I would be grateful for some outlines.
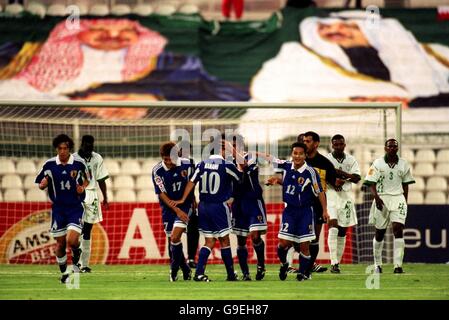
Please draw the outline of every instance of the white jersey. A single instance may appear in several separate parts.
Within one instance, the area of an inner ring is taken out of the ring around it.
[[[391,168],[387,162],[384,156],[375,160],[369,169],[367,176],[365,178],[365,183],[375,183],[377,192],[380,195],[399,195],[403,194],[403,189],[402,184],[410,184],[415,182],[411,172],[410,164],[405,159],[399,158],[398,162]]]
[[[355,174],[360,176],[361,172],[357,160],[352,155],[345,153],[344,152],[344,157],[342,161],[337,160],[332,154],[332,153],[327,154],[327,158],[331,161],[335,168],[343,171],[350,174]],[[352,182],[348,181],[345,181],[344,185],[342,186],[342,190],[346,192],[351,191],[352,187]]]
[[[97,185],[97,181],[105,179],[109,176],[108,172],[103,163],[103,159],[101,155],[93,151],[90,159],[84,159],[77,152],[73,154],[75,157],[83,159],[89,171],[91,178],[90,182],[86,188],[86,190],[91,191],[96,191]]]

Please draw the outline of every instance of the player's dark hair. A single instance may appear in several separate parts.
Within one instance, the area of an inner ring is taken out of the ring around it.
[[[167,142],[163,144],[162,144],[160,148],[160,153],[161,157],[170,156],[171,156],[171,151],[173,148],[177,148],[176,144],[173,142]]]
[[[345,140],[345,139],[341,134],[338,134],[334,135],[331,139],[331,141],[338,140]]]
[[[312,131],[309,131],[305,133],[304,134],[305,137],[310,136],[314,142],[320,142],[320,137],[317,133]]]
[[[399,145],[398,141],[396,140],[397,139],[391,138],[387,140],[386,139],[385,146],[387,146],[388,142],[393,141],[397,143]]]
[[[53,146],[55,149],[62,143],[66,143],[70,151],[71,150],[72,150],[74,146],[74,142],[73,141],[68,135],[64,134],[59,134],[61,135],[56,136],[53,141]]]
[[[307,147],[304,143],[298,142],[294,142],[291,146],[291,150],[292,152],[294,148],[298,147],[303,149],[305,154],[306,152],[307,154]]]
[[[84,135],[82,138],[82,142],[80,143],[84,144],[82,143],[87,143],[94,144],[95,139],[94,138],[92,135]]]
[[[301,142],[302,143],[304,139],[305,135],[306,134],[302,133],[298,135],[297,138],[297,142]]]

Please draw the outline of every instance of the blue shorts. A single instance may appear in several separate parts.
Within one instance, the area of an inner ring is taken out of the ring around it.
[[[232,225],[233,233],[239,236],[248,236],[249,233],[253,231],[260,231],[262,234],[266,232],[267,228],[266,211],[264,201],[261,199],[251,199],[243,199],[235,200],[232,204]]]
[[[173,228],[177,227],[185,229],[187,228],[187,224],[180,219],[175,213],[175,212],[167,208],[163,208],[162,213],[162,218],[164,226],[164,230],[168,238],[169,237],[170,237],[173,230]],[[185,205],[183,206],[179,206],[179,208],[190,216],[191,215],[193,210],[192,210],[191,206],[187,206]]]
[[[314,220],[314,216],[312,207],[299,207],[287,206],[284,210],[282,216],[282,221],[279,232],[278,238],[287,240],[298,243],[310,241],[316,239],[315,233]]]
[[[53,237],[61,237],[66,235],[68,230],[73,230],[81,234],[82,228],[82,219],[84,211],[83,205],[80,202],[78,205],[62,206],[53,204],[51,212],[51,216],[52,218],[50,232]]]
[[[231,222],[231,214],[229,206],[226,202],[222,203],[212,203],[200,201],[198,208],[198,228],[200,233],[206,238],[218,238],[223,237],[230,234],[232,229]]]

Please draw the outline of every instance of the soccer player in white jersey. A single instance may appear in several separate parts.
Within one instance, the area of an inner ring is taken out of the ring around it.
[[[392,223],[394,238],[394,255],[393,259],[394,265],[394,273],[404,273],[402,266],[404,251],[404,246],[403,231],[407,214],[407,207],[408,185],[415,182],[408,162],[397,155],[399,145],[397,140],[393,139],[388,139],[385,143],[385,156],[377,159],[373,162],[365,179],[364,184],[370,186],[371,191],[374,196],[374,200],[370,210],[369,223],[375,225],[376,231],[375,237],[373,240],[373,250],[375,269],[376,273],[382,273],[382,257],[383,241],[386,230],[389,224]]]
[[[78,152],[74,154],[75,158],[82,158],[86,164],[90,174],[91,178],[90,182],[86,189],[86,196],[83,203],[84,207],[82,236],[81,247],[80,271],[84,273],[91,273],[91,268],[89,267],[89,263],[91,252],[91,233],[93,225],[102,221],[103,220],[101,207],[97,191],[97,182],[103,196],[103,205],[105,209],[108,209],[108,204],[107,187],[105,181],[109,176],[108,172],[103,163],[103,159],[101,155],[93,151],[94,147],[94,137],[91,135],[84,135]]]
[[[342,135],[338,134],[332,137],[331,141],[333,152],[328,154],[327,157],[335,167],[337,172],[337,180],[340,179],[346,180],[342,186],[337,187],[329,186],[328,190],[326,194],[327,198],[328,211],[330,218],[328,224],[329,229],[328,234],[328,244],[331,262],[331,273],[340,273],[339,265],[343,254],[346,242],[346,234],[347,228],[357,224],[357,219],[354,202],[351,192],[352,187],[351,183],[357,183],[361,180],[359,164],[356,159],[351,155],[344,152],[346,146],[345,139]]]

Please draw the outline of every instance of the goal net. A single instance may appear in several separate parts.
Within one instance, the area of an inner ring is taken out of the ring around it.
[[[160,209],[151,178],[152,168],[160,161],[159,146],[166,141],[187,142],[192,146],[191,155],[197,163],[207,156],[206,148],[212,136],[237,132],[244,136],[247,150],[256,150],[270,153],[282,159],[288,159],[291,145],[300,133],[315,131],[321,136],[320,152],[326,155],[330,150],[330,137],[341,133],[346,139],[346,151],[357,158],[364,178],[372,159],[383,155],[383,143],[388,138],[401,139],[401,105],[388,103],[329,104],[286,104],[165,102],[159,103],[129,102],[0,102],[0,263],[54,263],[55,242],[50,235],[51,206],[45,192],[38,189],[33,181],[46,159],[56,156],[51,141],[60,133],[68,134],[75,142],[74,152],[78,150],[82,135],[89,134],[95,136],[95,150],[103,156],[110,177],[107,182],[110,207],[103,211],[104,221],[94,226],[92,237],[92,252],[91,263],[126,264],[149,263],[167,263],[169,259],[167,241],[164,233]],[[374,227],[367,224],[372,198],[360,184],[353,185],[353,194],[357,204],[358,225],[350,230],[343,263],[371,262]],[[265,186],[266,179],[276,173],[269,164],[260,159],[260,182],[263,187],[269,226],[265,237],[267,263],[277,263],[276,246],[283,205],[280,186]],[[323,228],[318,259],[328,262],[327,228]],[[387,237],[384,261],[392,261],[392,239]],[[220,263],[220,251],[218,246],[211,256],[211,263]],[[255,262],[255,256],[248,241],[250,262]],[[232,234],[231,244],[235,257],[236,239]],[[183,235],[184,251],[188,247]],[[204,241],[200,237],[200,247]]]

